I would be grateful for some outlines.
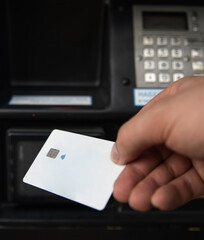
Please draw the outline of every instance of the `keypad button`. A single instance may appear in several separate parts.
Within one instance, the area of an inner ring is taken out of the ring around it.
[[[154,44],[154,40],[153,37],[149,36],[144,36],[143,39],[143,45],[153,45]]]
[[[173,76],[173,80],[174,82],[178,80],[179,80],[179,79],[184,77],[184,74],[182,73],[174,73]]]
[[[154,73],[146,73],[145,76],[145,80],[144,78],[145,82],[156,82],[156,74]]]
[[[200,31],[199,30],[199,26],[197,22],[195,22],[193,23],[193,27],[192,27],[194,32]]]
[[[191,56],[192,58],[196,58],[197,59],[202,57],[203,55],[203,53],[201,49],[194,48],[196,49],[191,49]]]
[[[196,61],[192,62],[192,69],[195,71],[200,71],[204,70],[204,66],[202,61]]]
[[[158,64],[158,69],[161,70],[168,70],[169,68],[169,62],[167,61],[159,61]]]
[[[177,70],[183,70],[184,66],[183,62],[181,61],[173,61],[172,64],[172,69]]]
[[[164,83],[169,83],[170,81],[170,74],[166,73],[160,73],[159,76],[159,82]]]
[[[177,37],[172,37],[170,40],[170,44],[173,46],[179,46],[181,43],[181,38]]]
[[[157,56],[160,57],[168,57],[169,55],[168,49],[166,48],[158,48],[157,52]]]
[[[161,45],[167,45],[168,44],[168,40],[167,37],[166,37],[161,36],[157,37],[157,45],[163,46]]]
[[[144,69],[147,70],[151,70],[155,69],[155,62],[153,61],[144,61]]]
[[[146,57],[154,57],[154,53],[155,55],[154,50],[153,48],[145,48],[143,51],[143,56]]]
[[[181,58],[183,55],[182,49],[172,49],[171,52],[171,56],[174,58]]]

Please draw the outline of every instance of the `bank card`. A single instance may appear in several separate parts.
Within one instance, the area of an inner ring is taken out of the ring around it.
[[[68,199],[98,210],[103,210],[105,207],[113,191],[113,185],[115,181],[124,168],[125,166],[117,165],[111,161],[110,154],[114,142],[61,130],[55,129],[50,135],[34,161],[23,179],[24,182],[31,185]]]

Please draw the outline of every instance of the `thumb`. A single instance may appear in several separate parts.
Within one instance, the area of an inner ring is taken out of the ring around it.
[[[173,119],[172,118],[172,114],[168,105],[171,104],[171,97],[176,94],[177,91],[182,84],[186,80],[181,79],[168,87],[160,93],[154,98],[137,114],[128,121],[119,129],[117,139],[112,149],[111,156],[112,160],[116,163],[121,164],[125,164],[134,160],[145,150],[153,146],[164,143],[166,134],[167,133]],[[171,119],[172,121],[168,121]]]
[[[133,161],[138,158],[141,153],[151,147],[156,145],[160,145],[165,142],[165,137],[168,127],[168,121],[166,111],[166,107],[167,106],[163,107],[164,104],[156,104],[148,108],[141,112],[136,115],[127,122],[119,129],[116,141],[112,149],[111,153],[111,157],[114,162],[118,164],[126,164],[129,162]]]

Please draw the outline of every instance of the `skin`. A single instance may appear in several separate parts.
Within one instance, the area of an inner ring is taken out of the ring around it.
[[[198,197],[204,194],[204,77],[185,77],[172,84],[154,98],[138,113],[123,125],[119,130],[117,139],[112,149],[111,156],[113,161],[118,164],[126,164],[125,168],[116,181],[114,185],[114,197],[121,202],[128,202],[133,209],[141,211],[149,211],[153,206],[165,211],[173,210],[193,199]]]

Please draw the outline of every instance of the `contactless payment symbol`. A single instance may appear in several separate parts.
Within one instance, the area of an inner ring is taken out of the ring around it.
[[[62,154],[64,155],[61,155],[61,159],[64,160],[66,156],[66,154]]]
[[[53,148],[49,148],[51,149],[49,150],[46,156],[54,159],[56,158],[59,152],[59,150]]]

